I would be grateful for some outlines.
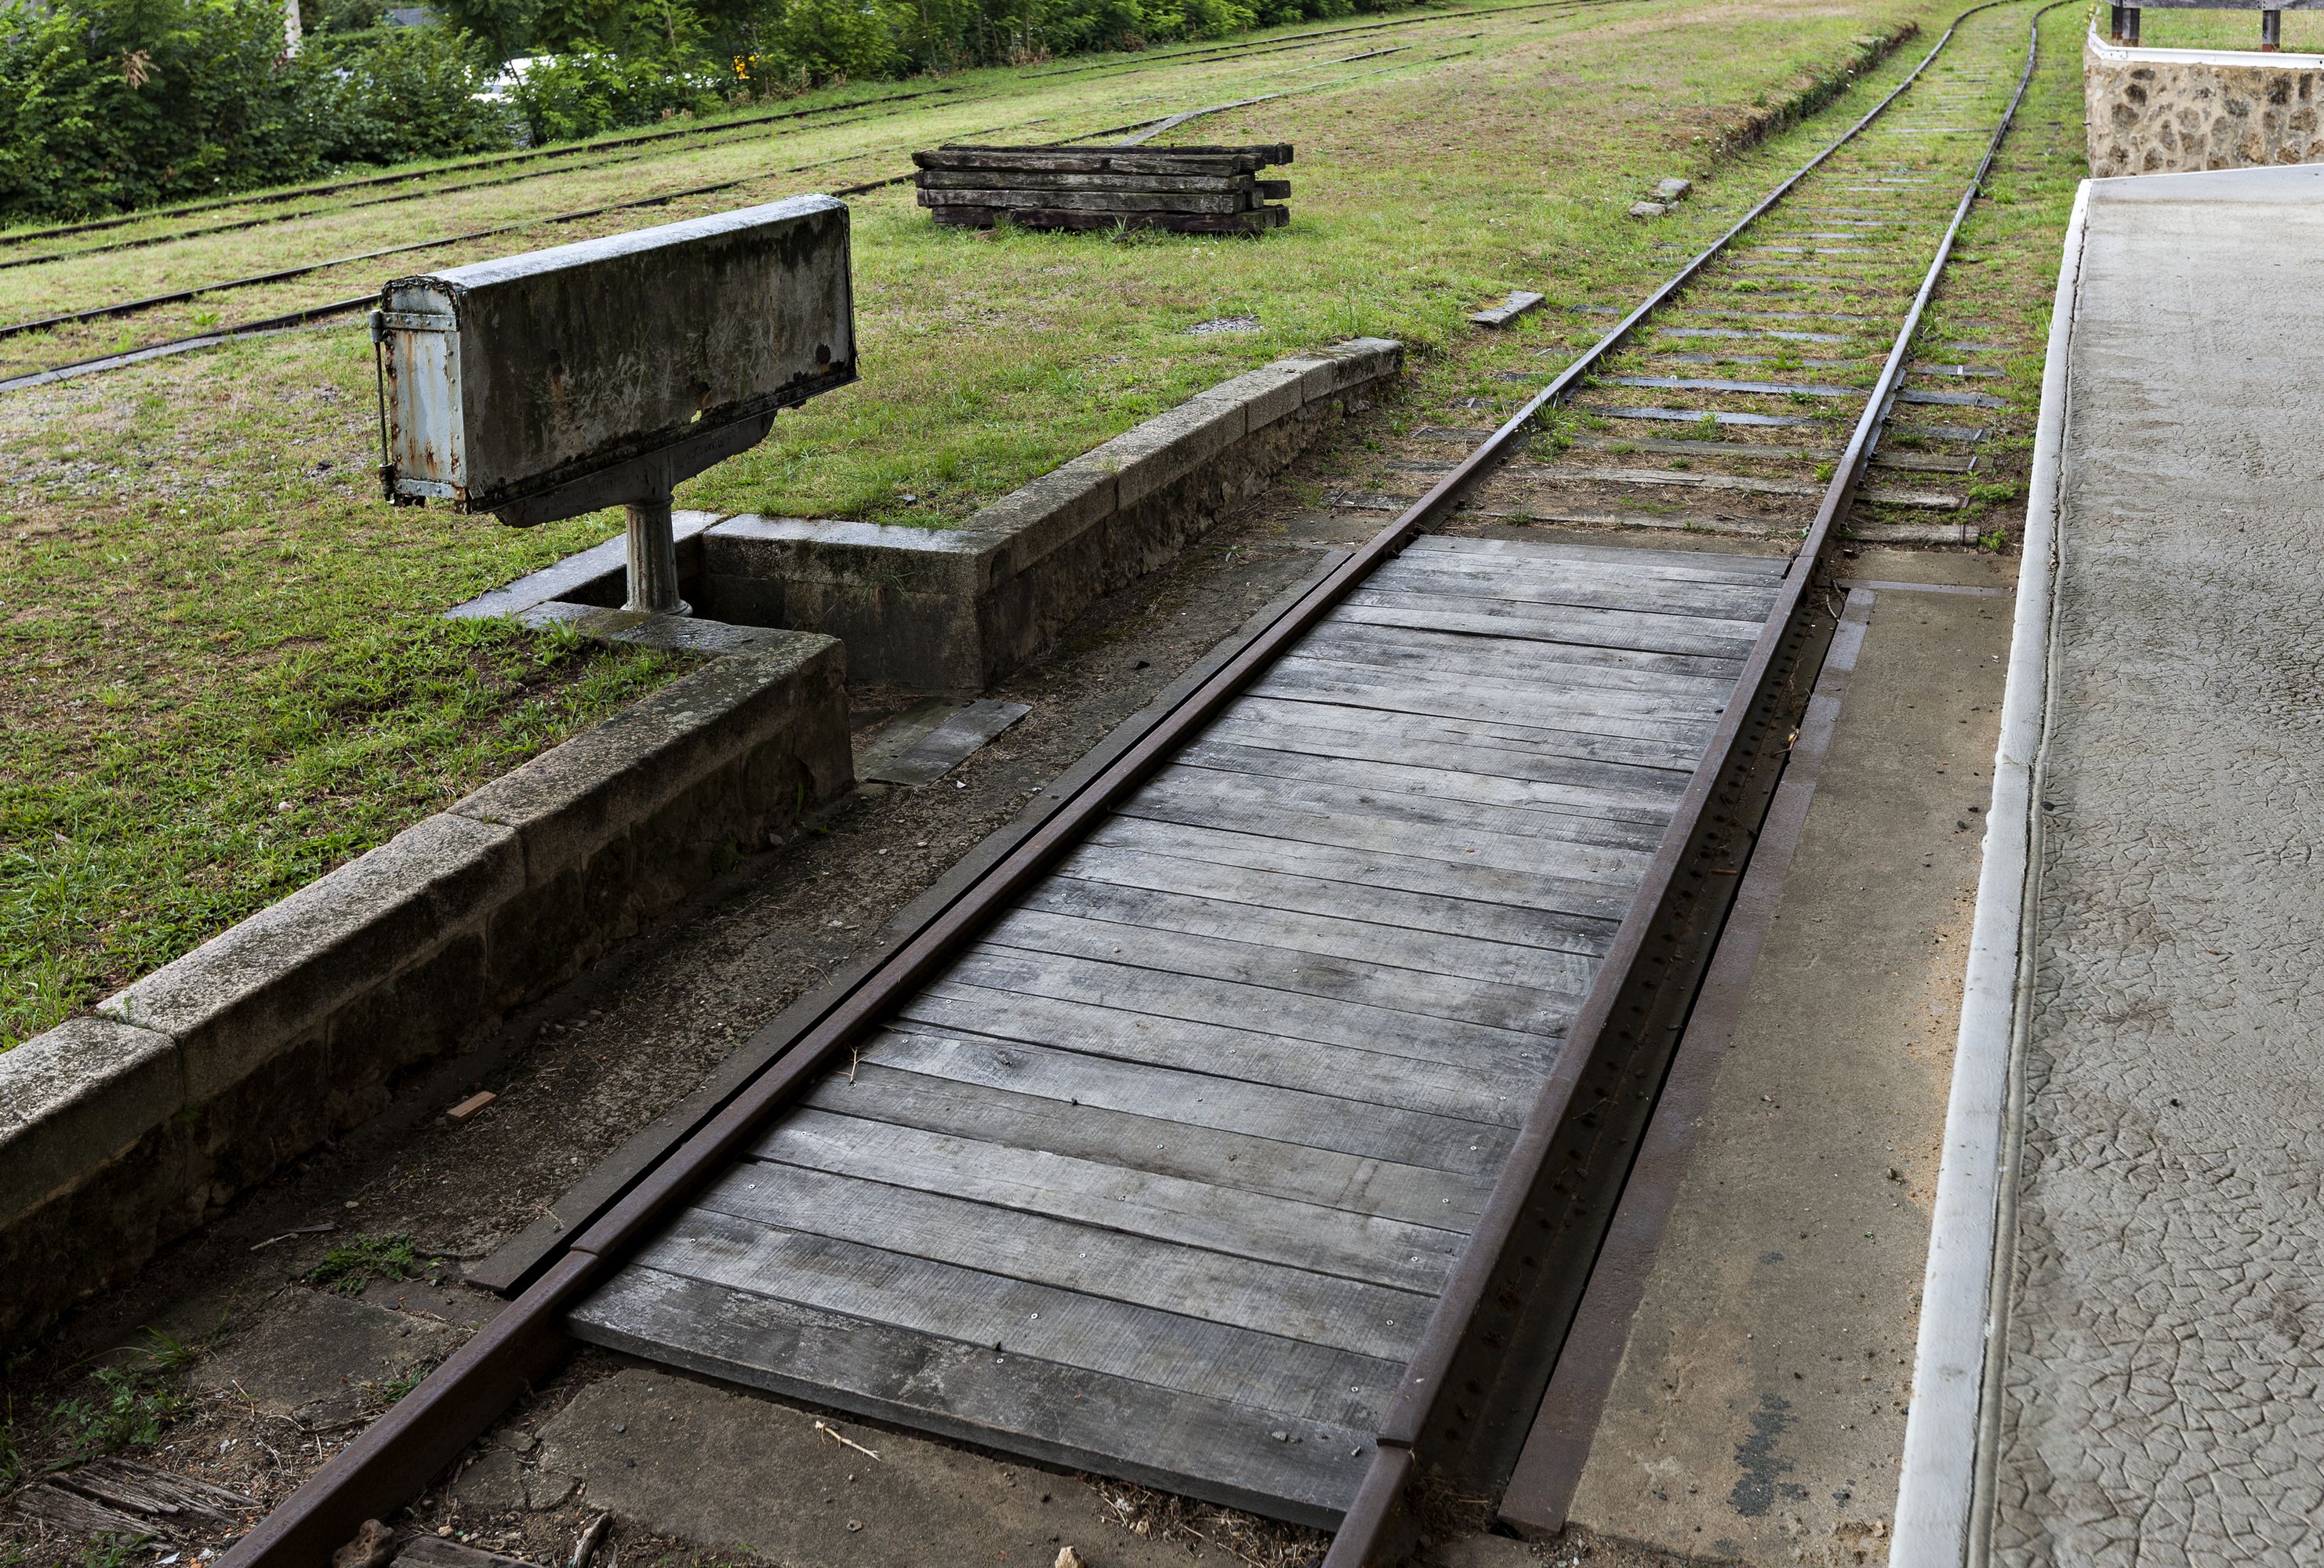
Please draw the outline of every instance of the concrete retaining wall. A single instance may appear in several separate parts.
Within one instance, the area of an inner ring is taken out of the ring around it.
[[[2085,88],[2089,169],[2093,178],[2324,161],[2324,55],[2153,49],[2112,44],[2092,32],[2086,41]]]
[[[716,659],[230,929],[74,1019],[0,1056],[0,1345],[31,1338],[79,1296],[124,1279],[161,1245],[196,1227],[237,1194],[387,1103],[392,1081],[577,973],[641,923],[696,890],[742,852],[762,847],[852,783],[842,649],[828,636],[761,632],[737,655]]]
[[[1255,494],[1342,412],[1360,405],[1401,367],[1401,345],[1384,339],[1360,339],[1268,364],[1220,384],[1003,497],[951,530],[821,520],[678,513],[676,520],[683,591],[699,616],[712,623],[808,629],[844,640],[850,679],[931,688],[979,687],[1039,654],[1091,603],[1165,564],[1233,505]],[[622,601],[622,545],[617,539],[458,608],[454,614],[513,614],[574,621],[603,632],[605,617],[576,615],[572,604],[611,606]]]

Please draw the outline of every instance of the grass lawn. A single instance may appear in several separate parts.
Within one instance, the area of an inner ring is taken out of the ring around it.
[[[752,183],[701,200],[395,258],[87,330],[5,342],[14,369],[173,334],[204,310],[234,319],[372,288],[384,277],[896,171],[912,146],[987,133],[1044,139],[1275,90],[1289,96],[1189,125],[1178,140],[1295,142],[1293,225],[1258,242],[938,231],[899,189],[855,199],[854,259],[864,381],[782,420],[766,445],[685,487],[680,504],[940,525],[1216,380],[1282,354],[1354,333],[1397,337],[1410,346],[1416,401],[1514,401],[1495,369],[1554,361],[1601,324],[1560,311],[1486,341],[1462,318],[1512,287],[1540,288],[1560,305],[1629,303],[1903,73],[1940,27],[1857,82],[1816,122],[1735,152],[1732,129],[1864,58],[1856,36],[1951,16],[1912,0],[1753,5],[1625,0],[1589,7],[1444,13],[1391,36],[1403,52],[1351,61],[1382,41],[1353,39],[1267,56],[1134,58],[1089,71],[978,73],[957,94],[875,118],[656,154],[514,185],[0,273],[0,319],[212,278],[756,171]],[[610,513],[530,531],[378,503],[372,353],[360,324],[263,338],[0,398],[0,577],[7,727],[0,761],[0,1044],[42,1029],[669,677],[675,662],[493,624],[442,623],[440,609],[616,531]],[[1624,216],[1641,188],[1670,173],[1698,180],[1698,198],[1651,226]],[[1250,315],[1255,331],[1190,335],[1197,321]]]

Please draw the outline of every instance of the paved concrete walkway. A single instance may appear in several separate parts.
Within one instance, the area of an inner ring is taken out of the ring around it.
[[[2023,1162],[2003,1233],[2008,1330],[1995,1466],[1990,1560],[2015,1565],[2315,1564],[2324,1554],[2324,167],[2113,180],[2094,184],[2070,354],[2060,485],[2061,546],[2035,925],[2036,983],[2024,1057]]]

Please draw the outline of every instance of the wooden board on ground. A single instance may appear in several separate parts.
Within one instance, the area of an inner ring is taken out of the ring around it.
[[[787,1111],[638,1258],[571,1314],[580,1337],[817,1403],[1312,1525],[1333,1526],[1351,1502],[1380,1416],[1701,756],[1782,575],[1783,561],[1519,541],[1423,540],[1348,599],[1138,789]]]
[[[1289,196],[1287,180],[1255,179],[1259,170],[1292,161],[1292,149],[1286,143],[1232,148],[1132,148],[947,146],[915,152],[917,200],[939,224],[986,228],[1002,221],[1037,229],[1099,229],[1121,226],[1193,233],[1257,233],[1286,223],[1288,208],[1267,204]]]

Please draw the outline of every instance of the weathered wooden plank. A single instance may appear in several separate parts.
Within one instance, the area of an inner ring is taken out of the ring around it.
[[[969,205],[936,205],[928,208],[935,221],[960,226],[991,227],[1004,218],[1020,226],[1037,229],[1099,230],[1117,227],[1154,228],[1180,233],[1255,234],[1287,224],[1288,208],[1268,205],[1225,214],[1177,211],[1123,211],[1076,210],[1052,207],[1015,208]]]
[[[1621,569],[1586,570],[1559,563],[1529,570],[1513,569],[1499,560],[1443,553],[1408,553],[1381,567],[1370,580],[1385,588],[1697,619],[1708,622],[1757,625],[1764,622],[1774,595],[1773,586],[1760,583],[1723,583],[1628,574]],[[1509,474],[1511,480],[1529,480],[1566,471],[1526,469]],[[1600,470],[1574,470],[1572,477],[1599,478]]]
[[[1658,550],[1564,540],[1533,540],[1425,534],[1413,540],[1403,553],[1423,552],[1521,560],[1542,558],[1609,568],[1615,567],[1656,575],[1700,576],[1702,580],[1770,583],[1780,579],[1788,567],[1788,558],[1751,556],[1704,551]]]
[[[1189,745],[1181,754],[1182,764],[1260,777],[1359,789],[1380,795],[1410,794],[1441,803],[1462,802],[1522,810],[1536,810],[1642,826],[1658,831],[1668,822],[1672,803],[1666,795],[1640,796],[1590,784],[1533,780],[1466,771],[1450,764],[1432,765],[1424,761],[1384,761],[1333,752],[1318,747],[1260,746],[1206,738]]]
[[[1213,823],[1196,824],[1116,815],[1097,826],[1084,841],[1085,846],[1148,851],[1194,861],[1314,878],[1391,893],[1400,890],[1537,913],[1559,924],[1578,922],[1582,929],[1609,929],[1628,908],[1628,893],[1607,882],[1565,878],[1534,868],[1504,867],[1467,851],[1473,846],[1444,844],[1435,853],[1390,833],[1388,844],[1348,844],[1292,839]]]
[[[852,1071],[820,1079],[804,1104],[941,1136],[1069,1157],[1099,1165],[1430,1227],[1468,1231],[1484,1201],[1488,1178],[1474,1172],[1447,1171],[1440,1159],[1421,1167],[1318,1148],[1311,1140],[1289,1143],[1085,1103],[859,1061]],[[1486,1142],[1481,1127],[1457,1145],[1465,1156],[1473,1142],[1481,1155]],[[1116,1063],[1124,1073],[1146,1070]]]
[[[1608,657],[1623,651],[1514,638],[1480,637],[1466,632],[1334,619],[1313,629],[1296,646],[1300,654],[1363,663],[1413,662],[1416,651],[1425,651],[1437,661],[1434,667],[1452,671],[1616,690],[1633,690],[1707,697],[1713,706],[1724,701],[1738,678],[1739,660],[1693,659],[1667,655]]]
[[[1074,1000],[945,980],[912,998],[897,1015],[897,1026],[1069,1049],[1120,1062],[1145,1062],[1307,1092],[1497,1127],[1514,1127],[1555,1054],[1552,1045],[1521,1052],[1472,1052],[1458,1065],[1340,1043],[1325,1043]]]
[[[1388,1056],[1399,1056],[1466,1071],[1513,1066],[1545,1070],[1559,1050],[1560,1036],[1502,1028],[1469,1020],[1427,1018],[1404,1011],[1194,975],[1163,973],[1111,962],[1007,948],[979,948],[963,955],[945,975],[945,982],[1152,1014],[1159,1018],[1231,1027],[1264,1020],[1270,1034],[1337,1047],[1348,1042]]]
[[[1372,813],[1359,801],[1343,807],[1311,800],[1296,810],[1234,776],[1189,770],[1157,779],[1120,810],[1121,816],[1270,837],[1309,844],[1388,853],[1405,853],[1456,863],[1468,860],[1483,866],[1554,878],[1577,899],[1627,898],[1640,875],[1640,853],[1498,833],[1472,827],[1439,836],[1423,831],[1409,818]],[[1598,905],[1579,906],[1570,899],[1563,906],[1573,913],[1591,912]]]
[[[1642,420],[1697,424],[1708,421],[1713,425],[1765,428],[1797,428],[1818,424],[1824,416],[1806,417],[1703,410],[1684,410],[1649,406],[1616,406],[1572,403],[1574,410],[1602,419]]]
[[[1152,193],[1200,193],[1222,195],[1256,191],[1259,183],[1250,173],[1231,171],[1178,173],[1086,172],[1011,169],[1003,171],[925,170],[916,179],[919,189],[975,190],[1001,186],[1019,190],[1117,190]]]
[[[754,1151],[755,1158],[953,1195],[1405,1289],[1439,1289],[1462,1242],[1461,1229],[1430,1227],[1082,1158],[803,1108],[789,1111]]]
[[[1193,1070],[1474,1122],[1515,1126],[1524,1102],[1548,1069],[1554,1049],[1474,1054],[1459,1066],[1367,1049],[1352,1044],[1333,1044],[1015,991],[1000,991],[952,979],[920,992],[899,1011],[898,1027],[922,1027],[1064,1048],[1091,1055]]]
[[[1594,610],[1610,616],[1653,617],[1641,622],[1609,621],[1608,624],[1662,625],[1672,620],[1684,620],[1731,636],[1762,625],[1775,593],[1772,585],[1690,583],[1665,578],[1623,579],[1614,573],[1526,572],[1501,569],[1499,564],[1473,558],[1440,554],[1401,558],[1382,567],[1369,581],[1385,591],[1438,595],[1455,599],[1494,600]]]
[[[1278,661],[1250,688],[1257,696],[1314,700],[1447,717],[1576,730],[1583,733],[1665,742],[1679,756],[1698,756],[1711,733],[1711,720],[1624,710],[1614,694],[1594,694],[1557,687],[1513,690],[1505,687],[1449,683],[1320,660],[1291,658]]]
[[[1512,752],[1548,767],[1568,760],[1687,776],[1699,752],[1690,745],[1594,734],[1538,724],[1517,724],[1386,709],[1317,697],[1247,696],[1238,699],[1222,717],[1271,726],[1311,726],[1332,730],[1371,728],[1399,744],[1455,748],[1467,752]]]
[[[1683,791],[1683,781],[1674,768],[1602,763],[1591,759],[1537,753],[1511,747],[1469,744],[1448,736],[1431,742],[1384,728],[1377,733],[1347,721],[1356,715],[1327,704],[1286,704],[1283,706],[1314,710],[1304,722],[1269,721],[1231,711],[1210,726],[1201,745],[1227,745],[1325,759],[1348,759],[1490,777],[1513,784],[1592,790],[1609,799],[1646,810],[1667,812]]]
[[[1809,383],[1784,383],[1723,379],[1618,375],[1599,377],[1596,384],[1674,390],[1778,395],[1797,394],[1820,398],[1864,398],[1864,390]]]
[[[1268,945],[1120,925],[1019,908],[994,925],[982,945],[1095,959],[1178,975],[1222,980],[1405,1011],[1424,1017],[1475,1021],[1523,1032],[1562,1032],[1578,1003],[1579,992],[1466,979],[1413,969],[1395,969]]]
[[[1157,853],[1087,841],[1056,869],[1056,877],[1203,898],[1234,905],[1362,919],[1381,926],[1595,957],[1603,955],[1612,939],[1609,922],[1451,894],[1415,892],[1371,882],[1356,882],[1171,853]]]
[[[821,1310],[872,1319],[941,1339],[1000,1347],[997,1354],[1019,1354],[1216,1399],[1228,1399],[1306,1418],[1352,1424],[1369,1416],[1400,1374],[1401,1365],[1350,1352],[869,1247],[838,1238],[774,1229],[699,1209],[689,1211],[639,1255],[642,1266]]]
[[[913,154],[914,164],[922,169],[1038,169],[1081,171],[1171,172],[1188,169],[1208,170],[1222,167],[1246,170],[1294,163],[1294,148],[1286,143],[1235,146],[1186,145],[1166,147],[1095,147],[1027,144],[1012,145],[948,143]]]
[[[936,1261],[1381,1359],[1407,1360],[1432,1297],[1034,1215],[1001,1210],[954,1197],[789,1167],[754,1162],[730,1170],[693,1205],[703,1212]]]
[[[1646,617],[1614,612],[1368,587],[1356,588],[1342,604],[1342,615],[1350,609],[1370,612],[1361,619],[1503,637],[1519,637],[1652,651],[1738,659],[1747,656],[1757,630],[1747,638],[1729,629],[1731,623],[1707,623],[1681,617]]]
[[[1596,970],[1595,959],[1587,954],[1503,943],[1351,918],[1348,914],[1322,914],[1056,876],[1028,890],[1019,909],[1124,926],[1140,931],[1163,931],[1234,941],[1392,970],[1449,977],[1519,985],[1561,996],[1580,996]]]
[[[1263,779],[1185,765],[1170,769],[1144,786],[1121,808],[1121,814],[1229,826],[1222,816],[1196,816],[1240,805],[1260,814],[1276,813],[1285,825],[1278,836],[1307,836],[1305,820],[1325,816],[1351,822],[1365,818],[1406,825],[1407,829],[1440,830],[1449,851],[1479,850],[1487,838],[1554,840],[1563,848],[1536,847],[1532,866],[1570,876],[1635,881],[1661,834],[1654,826],[1372,792],[1360,788]]]
[[[1715,722],[1729,692],[1709,683],[1692,683],[1683,688],[1664,691],[1631,689],[1580,679],[1535,679],[1464,668],[1468,661],[1427,655],[1384,663],[1355,660],[1333,650],[1314,656],[1296,651],[1277,662],[1287,682],[1314,677],[1327,680],[1337,678],[1352,688],[1370,691],[1414,684],[1456,687],[1462,696],[1480,702],[1489,699],[1499,715],[1536,714],[1537,723],[1554,714],[1562,724],[1597,723],[1706,724]]]
[[[1154,193],[1120,190],[986,189],[922,189],[918,194],[918,204],[923,207],[970,206],[1000,210],[1034,210],[1113,215],[1127,213],[1228,215],[1252,209],[1257,200],[1255,192],[1240,191],[1224,194]]]
[[[1054,1463],[1093,1470],[1319,1527],[1332,1527],[1352,1499],[1372,1454],[1371,1425],[1295,1424],[1247,1405],[1207,1399],[956,1342],[941,1340],[633,1266],[581,1304],[567,1323],[583,1340],[785,1395]],[[1276,1442],[1276,1430],[1302,1441]]]
[[[900,1019],[863,1049],[855,1083],[834,1082],[828,1106],[863,1115],[862,1073],[869,1066],[1002,1091],[1014,1095],[1150,1120],[1150,1126],[1117,1128],[1120,1163],[1138,1165],[1145,1147],[1190,1128],[1287,1146],[1284,1150],[1237,1150],[1231,1139],[1218,1142],[1223,1158],[1205,1177],[1240,1185],[1244,1165],[1265,1166],[1298,1158],[1294,1150],[1321,1151],[1474,1178],[1491,1176],[1508,1149],[1508,1133],[1500,1127],[1318,1093],[1252,1083],[1223,1071],[1188,1071],[1084,1052],[977,1036]],[[1323,1185],[1277,1193],[1335,1205],[1360,1173],[1337,1162],[1314,1162]],[[1462,1206],[1468,1184],[1455,1190],[1430,1178],[1420,1178],[1431,1211]],[[1014,1104],[1011,1109],[1029,1116],[1035,1108]]]

